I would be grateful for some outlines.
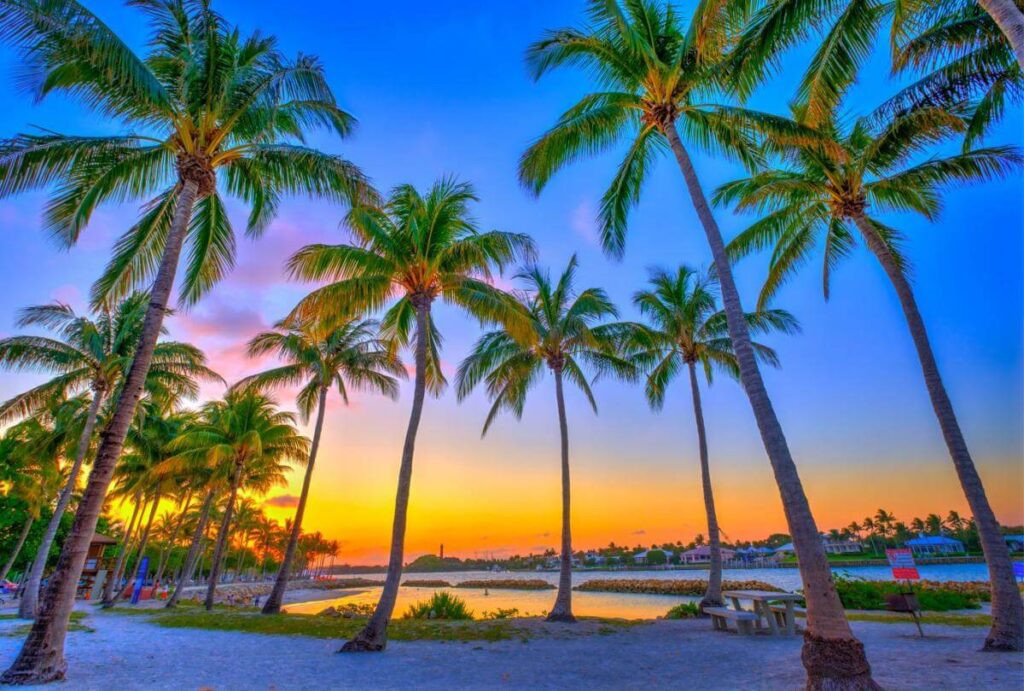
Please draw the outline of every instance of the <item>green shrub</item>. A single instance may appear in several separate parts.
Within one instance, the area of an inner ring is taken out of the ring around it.
[[[871,610],[886,610],[886,595],[898,594],[906,588],[906,584],[889,581],[870,581],[840,576],[835,576],[835,584],[843,606],[848,609]],[[946,611],[964,609],[975,609],[979,607],[977,594],[946,588],[914,584],[910,587],[917,596],[922,610],[933,611]]]
[[[701,616],[699,606],[695,603],[689,602],[685,602],[671,608],[665,615],[665,619],[684,619],[697,618]]]
[[[516,608],[499,608],[494,611],[485,611],[483,614],[483,619],[502,620],[515,618],[519,616],[519,610]]]
[[[430,599],[416,603],[410,606],[404,615],[405,619],[433,619],[456,620],[473,620],[473,613],[467,607],[465,602],[460,598],[446,591],[439,591],[434,593]]]

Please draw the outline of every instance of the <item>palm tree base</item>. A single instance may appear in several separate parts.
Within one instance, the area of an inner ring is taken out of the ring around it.
[[[982,649],[983,652],[1019,652],[1024,651],[1024,641],[1019,634],[997,632],[993,630],[989,632]]]
[[[355,638],[345,643],[337,652],[342,653],[383,652],[385,650],[387,642],[386,637],[376,640],[364,637],[362,633]]]
[[[545,619],[546,622],[561,623],[577,623],[577,620],[571,612],[566,613],[556,612],[551,612]]]
[[[60,654],[33,656],[36,661],[27,660],[22,664],[22,656],[8,669],[0,677],[0,685],[29,686],[47,684],[64,680],[67,666],[66,662]],[[54,657],[53,661],[43,662],[43,657]],[[51,651],[52,654],[59,651]]]
[[[881,687],[872,679],[870,666],[865,655],[863,643],[854,638],[827,639],[805,631],[801,658],[808,675],[806,688],[810,691],[880,691]]]
[[[281,609],[281,605],[280,603],[268,601],[261,610],[261,614],[265,615],[269,615],[280,614]]]

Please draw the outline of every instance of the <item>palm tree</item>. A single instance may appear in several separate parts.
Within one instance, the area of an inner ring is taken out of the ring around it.
[[[486,433],[498,413],[506,409],[521,418],[528,390],[541,381],[545,368],[553,375],[561,441],[562,521],[561,530],[560,576],[556,600],[546,620],[556,622],[575,622],[571,604],[572,590],[572,548],[571,533],[569,439],[563,387],[566,380],[581,390],[596,413],[598,409],[584,369],[589,368],[599,373],[610,372],[628,377],[633,375],[633,367],[617,354],[622,328],[617,324],[598,324],[603,320],[617,316],[616,309],[602,289],[588,288],[577,292],[574,284],[578,264],[575,255],[554,283],[549,274],[535,266],[526,267],[516,276],[525,283],[525,293],[517,295],[521,310],[528,315],[529,332],[521,333],[521,316],[512,324],[484,334],[475,345],[471,354],[460,364],[457,374],[457,395],[461,401],[480,383],[484,381],[492,405],[484,423],[482,434]]]
[[[442,178],[423,195],[410,185],[396,186],[383,207],[356,205],[347,216],[347,225],[358,244],[314,245],[301,249],[289,262],[292,274],[301,279],[333,281],[308,295],[295,310],[300,322],[308,318],[342,317],[383,307],[391,300],[396,300],[382,319],[383,336],[405,345],[415,333],[415,376],[413,400],[400,466],[388,569],[381,597],[368,624],[342,649],[348,651],[381,651],[386,645],[388,624],[395,605],[402,568],[406,522],[415,443],[427,389],[438,395],[446,383],[437,358],[441,338],[431,318],[431,306],[438,297],[480,318],[496,319],[512,312],[512,300],[486,282],[495,268],[499,269],[532,251],[532,241],[525,235],[496,231],[481,232],[469,214],[470,203],[478,200],[470,184]]]
[[[940,189],[949,184],[962,184],[1004,176],[1020,166],[1024,158],[1014,146],[980,148],[946,157],[934,156],[914,166],[907,161],[939,142],[964,131],[965,125],[962,119],[938,107],[924,107],[890,116],[883,112],[856,119],[844,128],[836,114],[816,127],[821,136],[802,142],[772,142],[783,164],[722,186],[715,194],[716,203],[734,203],[739,211],[758,211],[765,215],[733,240],[729,249],[734,258],[770,246],[774,249],[760,302],[770,298],[820,244],[824,258],[823,288],[828,299],[830,278],[839,263],[851,254],[858,234],[895,289],[914,344],[932,406],[973,515],[976,519],[992,585],[993,624],[984,647],[991,650],[1024,650],[1024,613],[1007,547],[968,448],[944,383],[908,275],[900,232],[882,222],[878,216],[886,211],[915,212],[933,221],[941,209]]]
[[[36,553],[19,606],[19,618],[35,618],[41,580],[60,522],[78,485],[80,471],[90,447],[101,408],[108,393],[115,393],[122,385],[132,359],[143,323],[148,296],[144,293],[135,293],[116,304],[113,309],[103,308],[92,317],[76,314],[70,306],[60,303],[24,308],[17,323],[19,327],[42,326],[55,336],[14,336],[0,340],[0,365],[18,371],[42,371],[56,373],[55,377],[0,404],[0,422],[34,414],[41,404],[55,396],[68,396],[80,391],[90,390],[91,399],[67,479]],[[150,391],[181,396],[194,396],[199,392],[195,379],[219,379],[218,375],[205,367],[205,356],[195,347],[179,342],[159,341],[154,349],[145,387]]]
[[[1024,11],[1018,3],[1013,0],[978,0],[979,5],[989,14],[1004,34],[1011,45],[1018,64],[1024,70]]]
[[[933,513],[927,515],[925,519],[925,524],[927,532],[936,535],[942,534],[944,527],[943,519],[938,515]]]
[[[216,183],[251,207],[247,232],[256,236],[266,229],[284,195],[300,193],[347,202],[372,196],[364,177],[349,161],[302,145],[303,133],[322,126],[344,137],[352,129],[354,119],[338,107],[317,59],[304,55],[287,60],[273,38],[256,33],[245,37],[203,2],[144,0],[138,3],[152,27],[149,56],[141,57],[77,0],[7,0],[0,5],[0,38],[19,50],[33,79],[37,99],[58,91],[79,99],[96,114],[116,118],[130,134],[115,136],[70,136],[48,132],[23,134],[0,143],[0,197],[52,186],[56,191],[44,214],[46,226],[61,243],[73,245],[100,203],[148,199],[141,219],[118,240],[111,262],[93,292],[98,303],[135,285],[152,280],[152,289],[137,350],[100,447],[70,535],[48,587],[45,603],[17,659],[0,680],[36,684],[64,677],[63,643],[79,577],[112,474],[142,389],[165,314],[183,243],[190,240],[180,299],[191,305],[232,267],[235,237]]]
[[[215,474],[228,479],[228,494],[215,545],[205,606],[208,611],[212,608],[239,491],[244,488],[258,491],[283,482],[285,463],[300,463],[306,460],[310,441],[299,434],[294,425],[296,416],[287,412],[279,411],[272,400],[257,391],[228,391],[223,400],[209,403],[203,407],[200,422],[188,428],[168,446],[176,455],[168,459],[168,467],[183,464],[204,464]]]
[[[710,475],[707,440],[697,370],[699,365],[710,385],[714,369],[719,369],[734,377],[738,376],[738,365],[728,333],[725,314],[717,307],[717,281],[713,275],[700,273],[685,265],[672,273],[659,269],[651,270],[648,290],[636,292],[632,302],[651,324],[636,333],[637,350],[632,357],[647,373],[645,390],[649,404],[654,411],[662,408],[669,386],[684,369],[688,372],[698,439],[699,456],[710,551],[708,587],[700,604],[701,608],[723,605],[721,592],[722,570],[721,544]],[[744,315],[751,334],[765,333],[775,330],[791,334],[799,329],[797,322],[789,313],[782,310],[765,310]],[[757,360],[778,367],[776,352],[766,346],[752,341]]]
[[[55,486],[60,482],[59,457],[60,440],[55,438],[53,427],[34,418],[30,418],[8,428],[0,439],[0,481],[11,484],[7,496],[18,501],[19,505],[23,506],[24,520],[16,540],[0,570],[0,582],[5,581],[20,554],[31,529],[43,509],[51,500]]]
[[[680,128],[693,144],[734,155],[750,166],[758,160],[752,134],[769,132],[803,138],[804,132],[773,117],[704,102],[702,98],[722,83],[730,68],[720,58],[732,43],[748,3],[699,2],[685,31],[671,6],[650,0],[589,0],[589,22],[584,28],[553,30],[529,49],[528,61],[536,78],[560,66],[583,66],[597,79],[599,91],[588,95],[562,115],[558,122],[526,151],[520,162],[520,178],[532,191],[539,192],[558,169],[583,156],[597,154],[625,138],[631,138],[627,152],[602,200],[600,219],[605,249],[617,255],[623,254],[627,214],[636,203],[656,156],[668,146],[675,158],[708,241],[719,279],[724,310],[743,385],[780,490],[805,589],[809,614],[802,658],[811,686],[827,682],[835,687],[874,687],[864,649],[852,633],[833,582],[830,567],[792,456],[760,373],[722,236],[708,203],[689,152],[680,135]]]
[[[254,357],[270,353],[285,361],[283,365],[241,380],[235,387],[262,390],[301,385],[297,398],[299,412],[304,423],[316,409],[316,417],[310,453],[290,535],[273,589],[262,609],[264,614],[278,613],[287,587],[291,567],[301,528],[322,430],[328,392],[335,387],[344,402],[348,404],[348,391],[352,388],[380,393],[394,399],[399,393],[397,378],[406,376],[406,372],[391,350],[377,336],[378,323],[371,320],[349,319],[335,325],[314,322],[298,326],[290,326],[283,322],[276,325],[276,330],[259,334],[249,342],[249,356]]]

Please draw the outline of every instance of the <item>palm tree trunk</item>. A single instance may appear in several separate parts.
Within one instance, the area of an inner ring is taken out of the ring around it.
[[[706,592],[699,605],[702,611],[706,607],[715,607],[723,605],[721,586],[722,580],[722,556],[719,531],[711,481],[706,435],[701,398],[695,363],[688,361],[688,367],[698,439],[702,485],[707,522],[710,557],[708,584]]]
[[[983,649],[994,651],[1024,651],[1024,610],[1014,574],[1010,554],[957,420],[953,407],[943,383],[922,316],[919,311],[909,282],[868,218],[862,215],[854,220],[868,247],[881,264],[896,291],[916,349],[931,402],[963,490],[976,522],[981,545],[989,570],[992,593],[992,624]]]
[[[262,609],[262,614],[275,614],[279,612],[288,583],[290,569],[301,533],[301,528],[322,430],[325,413],[327,389],[324,385],[320,390],[316,423],[302,488],[291,531],[282,564],[279,569],[273,589]]]
[[[131,549],[131,543],[134,537],[134,532],[137,527],[136,520],[140,515],[143,508],[143,503],[140,489],[135,494],[135,505],[120,548],[114,568],[109,573],[102,592],[101,602],[106,607],[112,605],[115,595],[115,589],[120,588],[120,580],[125,561]]]
[[[416,312],[417,326],[416,337],[414,394],[411,412],[404,444],[396,496],[389,561],[382,593],[372,616],[365,626],[354,638],[343,645],[339,652],[352,652],[383,651],[387,642],[387,627],[395,606],[403,566],[404,544],[415,442],[424,404],[428,339],[428,324],[431,300],[428,296],[415,295],[410,298]]]
[[[150,295],[150,299],[136,351],[109,424],[101,434],[101,441],[89,480],[55,569],[49,581],[39,612],[16,660],[0,677],[0,683],[15,684],[45,683],[63,679],[66,672],[64,645],[80,577],[113,474],[145,383],[156,343],[160,335],[184,239],[198,192],[198,186],[194,180],[186,180],[181,186],[163,254]]]
[[[992,18],[1006,37],[1011,46],[1017,61],[1021,68],[1024,69],[1024,10],[1013,0],[979,0],[979,4]]]
[[[663,128],[685,180],[691,198],[708,240],[719,279],[729,333],[739,366],[741,383],[747,395],[779,488],[784,510],[798,560],[807,606],[807,630],[804,637],[802,660],[808,675],[808,689],[877,689],[862,644],[853,635],[834,585],[831,572],[815,521],[785,437],[767,392],[754,355],[742,307],[723,240],[690,158],[673,124]]]
[[[148,542],[152,527],[158,508],[160,500],[160,493],[157,491],[152,503],[149,517],[138,547],[138,555],[133,565],[133,570],[137,570],[141,564]],[[124,595],[125,590],[123,589],[114,594],[113,601],[110,605],[104,604],[103,607],[108,608]],[[144,580],[146,574],[142,574]]]
[[[7,576],[21,551],[30,531],[31,527],[36,519],[30,516],[25,522],[14,547],[7,561],[0,572],[0,581],[6,581]]]
[[[558,589],[555,602],[546,620],[553,622],[574,623],[576,620],[572,612],[572,570],[571,511],[571,496],[568,431],[563,388],[562,367],[554,368],[561,446],[562,514],[560,568]]]
[[[71,500],[74,490],[77,486],[78,476],[88,450],[98,415],[98,411],[104,396],[104,388],[98,384],[93,387],[93,397],[88,410],[86,421],[77,445],[75,458],[69,473],[68,479],[59,496],[54,512],[49,521],[25,584],[25,591],[19,606],[19,618],[34,619],[38,605],[38,598],[42,577],[49,554],[62,518]]]
[[[225,555],[225,549],[233,515],[235,502],[241,481],[244,462],[240,459],[236,461],[229,497],[218,534],[211,565],[211,570],[204,607],[209,612],[213,607],[217,583],[222,567],[222,560]]]
[[[154,585],[159,583],[172,554],[182,527],[183,528],[188,510],[194,492],[190,489],[187,493],[181,509],[181,514],[170,537],[168,546],[164,553],[162,553],[154,579]]]

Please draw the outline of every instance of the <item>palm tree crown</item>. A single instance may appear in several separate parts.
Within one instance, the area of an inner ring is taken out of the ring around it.
[[[180,300],[192,304],[234,265],[235,241],[221,192],[237,197],[251,207],[246,232],[259,236],[273,219],[282,195],[299,193],[348,201],[373,197],[364,177],[350,162],[302,145],[305,131],[322,126],[344,137],[351,131],[355,120],[338,106],[316,58],[305,54],[289,60],[277,48],[275,39],[255,33],[245,37],[211,9],[209,1],[143,0],[133,3],[145,13],[152,28],[148,55],[138,56],[102,22],[75,0],[13,0],[0,6],[0,38],[18,46],[28,64],[26,85],[38,99],[59,90],[78,98],[94,111],[120,120],[127,134],[112,136],[71,136],[47,131],[19,135],[0,143],[0,198],[59,183],[45,211],[46,228],[64,245],[74,245],[100,203],[145,200],[144,216],[120,238],[106,271],[93,290],[97,300],[152,279],[162,255],[178,199],[187,183],[198,200],[188,232],[189,246]]]
[[[611,373],[626,377],[633,376],[633,367],[617,353],[624,328],[619,324],[599,322],[617,316],[617,311],[602,288],[590,288],[577,292],[574,287],[578,263],[574,255],[562,274],[554,282],[547,272],[535,266],[524,268],[516,277],[525,283],[525,291],[515,293],[522,309],[528,316],[529,332],[520,334],[520,319],[516,319],[516,328],[500,328],[484,334],[477,342],[471,354],[461,363],[457,373],[457,395],[461,401],[481,382],[485,382],[488,396],[493,402],[483,427],[484,435],[499,412],[506,409],[521,418],[528,390],[541,380],[545,366],[579,387],[596,413],[597,405],[585,371],[591,369],[598,374]]]
[[[379,310],[391,299],[398,298],[382,318],[382,334],[400,345],[410,342],[418,306],[431,304],[438,297],[482,319],[509,318],[511,303],[504,294],[487,283],[496,268],[500,270],[518,258],[533,256],[533,242],[527,235],[493,230],[481,232],[469,213],[469,204],[478,200],[471,185],[448,178],[438,181],[423,195],[410,185],[396,186],[383,207],[355,206],[345,220],[358,244],[305,246],[288,263],[294,276],[308,280],[332,280],[330,284],[313,291],[300,304],[295,313],[302,318],[335,316],[365,310]],[[439,334],[428,315],[429,352],[426,371],[428,388],[437,394],[446,382],[438,364]]]
[[[911,166],[910,161],[937,143],[965,130],[964,120],[939,107],[922,107],[887,118],[883,112],[859,118],[844,128],[836,115],[816,128],[823,137],[803,143],[775,143],[782,165],[721,186],[713,197],[717,204],[733,203],[739,211],[763,213],[763,217],[737,236],[729,246],[733,259],[761,249],[773,248],[769,272],[758,303],[762,306],[807,259],[816,246],[823,248],[823,290],[827,300],[832,271],[852,252],[858,220],[865,219],[904,272],[908,264],[900,248],[901,233],[877,220],[877,212],[915,212],[933,220],[941,210],[940,188],[950,184],[990,179],[1007,175],[1024,161],[1016,146],[996,146],[943,157],[933,157]]]
[[[376,320],[350,319],[331,326],[318,322],[295,325],[285,321],[274,326],[276,330],[258,334],[249,343],[250,358],[272,353],[286,364],[240,380],[234,387],[262,390],[299,385],[303,386],[297,395],[298,410],[303,420],[308,420],[316,408],[320,391],[334,387],[347,405],[350,388],[374,391],[395,399],[399,391],[397,378],[406,378],[407,372],[387,344],[378,337]]]
[[[650,324],[637,330],[633,338],[634,344],[633,361],[646,373],[646,394],[651,407],[657,410],[662,407],[669,385],[691,363],[701,366],[709,383],[716,368],[738,379],[739,370],[728,331],[724,312],[718,308],[715,277],[682,265],[676,272],[655,269],[650,272],[650,288],[636,293],[633,298],[634,304]],[[797,321],[789,312],[778,308],[745,314],[751,335],[776,331],[789,334],[800,330]],[[758,359],[768,365],[779,366],[774,349],[753,341],[752,346]]]

